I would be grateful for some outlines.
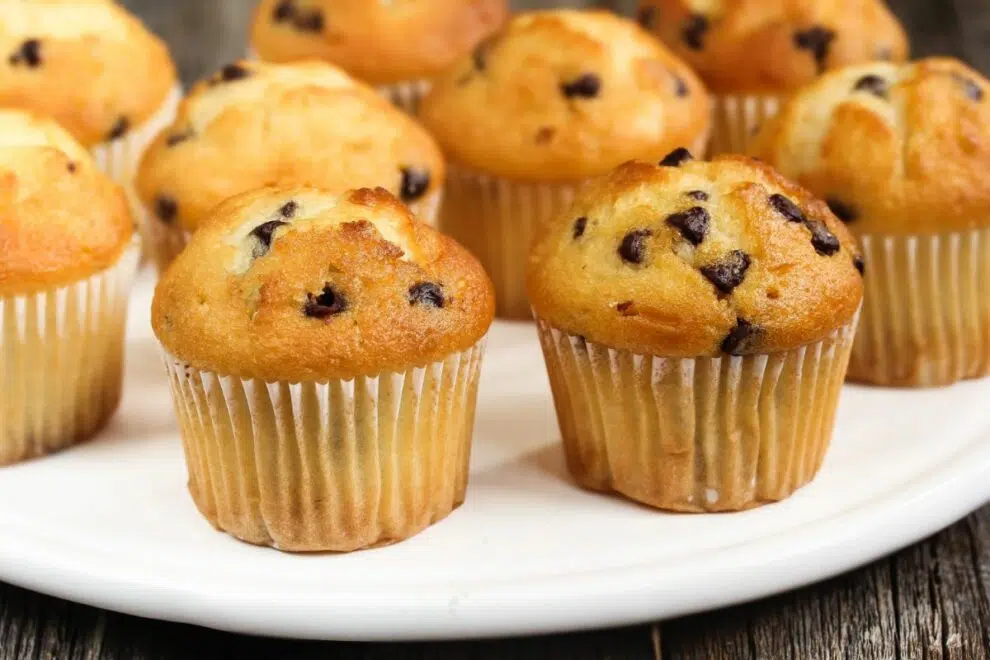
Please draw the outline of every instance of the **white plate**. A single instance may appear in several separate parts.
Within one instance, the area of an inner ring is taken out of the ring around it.
[[[484,372],[468,502],[445,521],[403,544],[349,555],[294,556],[241,544],[212,529],[198,514],[185,490],[185,470],[162,366],[148,324],[149,284],[144,281],[134,297],[125,401],[113,425],[94,442],[60,455],[0,471],[0,579],[60,597],[118,611],[248,633],[295,637],[357,640],[451,638],[536,633],[641,622],[736,603],[823,579],[916,541],[970,512],[990,497],[990,381],[967,383],[934,392],[901,392],[848,387],[845,391],[835,439],[819,479],[786,502],[738,514],[671,515],[577,489],[567,480],[540,351],[531,325],[498,325],[492,332]]]

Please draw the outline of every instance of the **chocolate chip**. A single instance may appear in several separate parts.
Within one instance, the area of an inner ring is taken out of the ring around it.
[[[409,288],[409,301],[411,305],[421,305],[440,309],[444,307],[445,303],[442,289],[439,285],[429,282],[420,282]]]
[[[430,175],[428,171],[413,167],[405,167],[401,169],[402,177],[400,195],[403,202],[408,203],[416,200],[423,196],[429,188],[430,184]]]
[[[798,49],[807,50],[811,52],[815,60],[819,72],[824,71],[829,50],[832,42],[836,38],[836,33],[832,30],[825,27],[816,25],[805,30],[799,31],[794,34],[794,44]]]
[[[688,47],[694,50],[702,50],[704,46],[703,39],[710,26],[708,18],[704,15],[695,13],[689,17],[682,31],[682,36]]]
[[[573,239],[577,239],[581,237],[585,233],[587,222],[587,217],[580,217],[575,220],[573,227]]]
[[[700,272],[720,291],[725,294],[730,294],[742,283],[751,264],[751,259],[746,253],[740,250],[734,250],[723,257],[713,264],[700,268]]]
[[[815,220],[810,220],[805,223],[812,234],[812,245],[818,253],[824,256],[829,256],[833,255],[839,251],[841,247],[839,240],[822,222]]]
[[[984,92],[980,86],[972,79],[957,73],[953,73],[952,76],[963,88],[965,95],[971,100],[975,102],[979,102],[983,100],[984,96]]]
[[[304,13],[296,12],[293,22],[294,27],[299,31],[306,32],[319,33],[323,31],[325,24],[322,12],[318,9],[314,9],[308,13]]]
[[[177,216],[178,212],[178,204],[175,199],[167,195],[160,195],[155,201],[155,214],[161,221],[167,224],[171,224]]]
[[[631,231],[624,236],[618,249],[618,253],[623,260],[629,263],[636,264],[640,264],[645,260],[646,252],[646,238],[652,236],[652,231],[645,229]]]
[[[632,301],[625,301],[616,305],[616,310],[623,316],[634,316],[639,315],[635,308],[635,303]]]
[[[865,275],[865,264],[864,260],[862,256],[857,254],[853,258],[853,264],[856,269],[861,275]]]
[[[171,148],[187,140],[191,139],[195,135],[194,131],[191,127],[182,132],[169,134],[166,138],[166,146]]]
[[[666,167],[677,167],[686,161],[693,160],[693,157],[689,150],[683,147],[680,147],[669,153],[660,161],[659,165]]]
[[[257,239],[258,243],[252,250],[252,257],[256,259],[264,256],[269,252],[271,245],[274,232],[280,227],[289,224],[280,220],[271,220],[258,226],[252,231],[250,235]]]
[[[639,25],[647,30],[651,30],[655,24],[657,16],[657,8],[654,6],[643,6],[637,11],[636,20]]]
[[[588,73],[580,76],[569,82],[562,83],[560,87],[561,91],[566,98],[595,98],[599,93],[602,85],[600,77],[593,73]]]
[[[878,46],[875,52],[875,59],[882,61],[890,61],[893,57],[893,53],[892,48],[888,45],[882,45]]]
[[[228,64],[221,69],[219,76],[219,82],[231,82],[247,78],[251,76],[252,72],[239,64],[233,63],[235,64]]]
[[[845,223],[849,223],[855,221],[859,215],[853,206],[846,203],[833,197],[827,197],[825,201],[835,216]]]
[[[720,347],[722,352],[733,355],[745,355],[755,351],[755,345],[762,333],[762,329],[758,326],[752,324],[739,316],[736,326],[730,332],[723,341]]]
[[[479,43],[472,52],[472,62],[474,67],[477,71],[482,72],[486,70],[488,57],[493,42],[492,38],[488,38]]]
[[[275,6],[272,16],[272,20],[277,23],[285,22],[291,19],[295,13],[295,8],[292,0],[283,0]]]
[[[886,100],[888,89],[888,82],[880,76],[872,74],[868,74],[860,78],[854,86],[853,91],[861,91],[868,92]]]
[[[322,319],[337,315],[347,310],[348,303],[345,297],[334,289],[328,282],[321,293],[317,295],[311,293],[307,293],[307,300],[303,308],[304,314],[309,317]]]
[[[694,207],[683,212],[672,214],[666,220],[667,224],[679,230],[680,234],[692,244],[696,246],[703,242],[707,234],[710,221],[710,217],[708,213],[704,208],[698,207]]]
[[[709,197],[708,193],[700,190],[693,190],[686,193],[687,196],[695,200],[700,201],[708,201]]]
[[[283,217],[288,219],[293,217],[296,213],[298,209],[298,204],[295,200],[290,200],[283,205],[279,210],[279,214]]]
[[[685,98],[689,96],[690,90],[687,84],[680,76],[673,74],[674,79],[675,83],[675,93],[677,97],[681,98]]]
[[[120,117],[111,129],[108,135],[108,140],[115,140],[124,136],[130,128],[130,121],[125,117]]]
[[[780,194],[774,194],[769,199],[771,205],[790,222],[801,223],[806,223],[806,218],[800,208],[792,201],[786,197]]]
[[[75,162],[71,161],[67,164],[68,173],[72,174],[76,173],[77,169],[77,165]]]
[[[9,61],[11,65],[25,64],[30,68],[35,68],[41,65],[42,61],[41,54],[41,43],[39,39],[28,39],[22,43],[18,50],[10,56]]]
[[[534,139],[537,144],[546,144],[553,140],[557,130],[552,127],[545,126],[539,129]]]

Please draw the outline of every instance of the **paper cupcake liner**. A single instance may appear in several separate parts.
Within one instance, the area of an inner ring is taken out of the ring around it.
[[[422,368],[325,383],[272,383],[228,377],[191,368],[166,354],[165,360],[189,470],[189,490],[199,510],[214,526],[246,542],[291,551],[349,551],[406,539],[447,516],[465,497],[478,382],[484,341],[472,348]]]
[[[0,367],[4,384],[0,405],[0,466],[48,454],[85,440],[102,427],[116,409],[121,392],[124,334],[129,290],[138,259],[138,250],[132,247],[110,268],[78,283],[24,296],[0,297]]]
[[[714,97],[713,110],[713,128],[712,139],[709,151],[711,156],[730,153],[744,154],[756,131],[768,120],[777,115],[785,99],[778,95],[719,95]]]
[[[580,485],[593,490],[615,492],[653,507],[688,512],[741,510],[785,498],[815,477],[828,447],[856,325],[856,320],[816,344],[776,354],[688,359],[656,357],[613,349],[558,330],[538,318],[538,328],[546,360],[569,470]]]
[[[159,272],[163,272],[187,245],[192,234],[174,222],[166,223],[160,220],[150,208],[142,207],[138,212],[139,224],[143,229],[142,233],[146,236],[146,249]],[[419,219],[434,227],[437,225],[439,211],[443,197],[443,190],[439,189],[418,203],[409,206]]]
[[[923,236],[896,236],[868,235],[861,238],[865,264],[865,299],[861,326],[853,349],[849,373],[851,380],[881,385],[923,387],[947,385],[963,379],[990,376],[990,229]]]
[[[377,87],[380,94],[385,97],[394,105],[411,115],[416,116],[421,99],[430,91],[431,81],[427,79],[420,79],[386,85],[382,85]]]

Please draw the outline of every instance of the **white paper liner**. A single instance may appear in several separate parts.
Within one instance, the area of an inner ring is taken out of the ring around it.
[[[711,156],[723,154],[745,154],[750,141],[761,126],[768,120],[777,115],[785,98],[778,95],[716,95],[713,101],[713,126],[712,139],[709,151]]]
[[[964,379],[990,376],[990,229],[922,236],[915,235],[901,236],[868,235],[861,237],[865,265],[865,301],[861,326],[853,350],[849,373],[850,379],[880,385],[926,387],[945,385]]]
[[[649,506],[680,511],[735,511],[782,499],[810,481],[818,471],[831,438],[838,401],[856,326],[856,319],[820,342],[791,351],[764,355],[687,359],[650,356],[610,348],[561,331],[537,319],[569,469],[580,485],[593,490],[619,493]]]
[[[468,350],[427,366],[398,373],[321,383],[272,383],[228,377],[195,369],[165,354],[165,362],[185,449],[191,494],[201,512],[215,527],[247,542],[293,551],[347,551],[404,540],[443,518],[464,501],[479,375],[485,340]]]
[[[427,79],[420,79],[378,86],[377,90],[394,105],[411,115],[416,116],[422,98],[428,93],[432,85],[431,81]]]
[[[120,398],[127,301],[139,254],[137,248],[131,247],[108,269],[77,283],[25,296],[0,297],[0,368],[4,385],[0,405],[0,466],[48,454],[85,440],[101,428],[115,410]]]

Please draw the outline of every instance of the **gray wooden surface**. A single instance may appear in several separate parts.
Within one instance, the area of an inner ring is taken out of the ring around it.
[[[46,659],[125,660],[264,657],[296,658],[488,660],[493,659],[588,660],[657,658],[715,660],[796,658],[801,659],[943,659],[976,660],[990,655],[990,510],[989,506],[930,539],[859,570],[815,586],[754,603],[654,625],[538,638],[443,644],[357,644],[289,642],[232,635],[189,626],[144,620],[69,603],[0,584],[0,660]],[[187,82],[243,53],[243,33],[252,0],[126,0],[159,33],[168,36]],[[947,53],[964,59],[990,73],[990,0],[897,0],[891,3],[913,35],[915,54]],[[615,2],[628,8],[628,0]]]

